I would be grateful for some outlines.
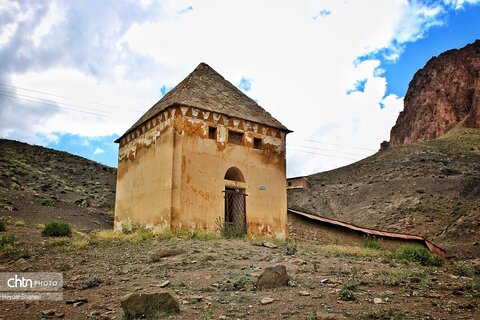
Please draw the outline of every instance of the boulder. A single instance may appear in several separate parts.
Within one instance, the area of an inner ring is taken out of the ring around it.
[[[126,316],[135,318],[145,316],[147,319],[152,318],[162,314],[180,313],[180,306],[178,301],[174,295],[167,291],[163,292],[151,293],[137,293],[129,294],[121,298],[121,305]]]
[[[259,290],[277,287],[282,286],[287,286],[289,281],[289,277],[287,273],[285,265],[278,265],[274,267],[267,267],[264,271],[258,278],[256,284],[257,289]]]

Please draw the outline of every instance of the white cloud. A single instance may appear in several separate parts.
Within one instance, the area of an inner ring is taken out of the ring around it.
[[[93,153],[94,155],[101,154],[105,152],[106,151],[100,148],[98,146],[94,151]]]
[[[465,5],[466,4],[475,4],[480,3],[480,0],[444,0],[445,5],[449,5],[457,10],[462,9]]]
[[[74,98],[70,100],[55,97],[64,107],[68,104],[78,105],[102,116],[25,103],[32,111],[48,110],[49,115],[22,128],[27,136],[47,136],[53,132],[73,134],[90,137],[122,133],[161,97],[160,87],[173,87],[201,62],[207,62],[235,85],[245,78],[251,81],[250,95],[295,133],[289,135],[288,169],[289,175],[307,174],[336,167],[373,152],[350,147],[376,150],[382,140],[388,140],[389,131],[402,107],[402,98],[386,94],[386,81],[377,58],[364,58],[381,51],[394,61],[402,52],[403,44],[421,38],[429,27],[441,23],[442,6],[404,0],[326,1],[289,2],[285,1],[145,1],[137,7],[124,3],[110,6],[84,2],[59,2],[48,10],[33,12],[37,22],[30,21],[31,32],[25,31],[26,25],[17,21],[12,30],[22,30],[29,36],[20,47],[11,49],[12,53],[34,50],[27,56],[18,55],[6,64],[17,67],[0,72],[0,80],[6,77],[14,86],[28,88]],[[16,126],[0,120],[0,135],[15,136]],[[346,94],[358,80],[366,81],[364,90]],[[349,158],[342,159],[292,151],[294,149]],[[21,36],[7,30],[6,43]],[[28,46],[32,32],[38,48]],[[14,109],[5,113],[4,119],[15,117]],[[308,142],[304,140],[315,140],[333,143],[329,145]],[[121,106],[138,112],[112,108],[106,105]],[[331,152],[319,148],[337,150]]]

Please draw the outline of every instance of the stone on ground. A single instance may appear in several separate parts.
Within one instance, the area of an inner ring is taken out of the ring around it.
[[[178,301],[170,292],[166,291],[165,292],[149,293],[135,293],[126,295],[121,300],[121,305],[126,316],[135,317],[139,317],[143,316],[147,318],[151,318],[163,314],[180,313],[180,306]]]
[[[261,290],[264,289],[273,288],[281,286],[288,286],[289,277],[287,273],[285,265],[278,265],[274,267],[267,267],[264,271],[258,278],[256,283],[257,289]]]

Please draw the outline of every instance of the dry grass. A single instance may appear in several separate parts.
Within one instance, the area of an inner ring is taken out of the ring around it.
[[[35,229],[39,230],[43,230],[45,227],[45,225],[40,223],[35,225]]]
[[[70,245],[71,241],[70,238],[66,237],[57,237],[55,238],[50,238],[49,240],[49,244],[56,247],[61,247],[65,246]]]
[[[93,243],[104,243],[119,242],[124,240],[125,238],[125,234],[120,231],[116,230],[112,230],[104,229],[106,230],[101,230],[95,231],[91,233]]]
[[[380,255],[379,250],[369,249],[371,248],[365,248],[358,246],[334,245],[326,245],[320,247],[319,251],[326,256],[342,256],[365,257],[376,257]]]
[[[71,245],[73,249],[85,249],[89,247],[90,243],[90,239],[89,237],[85,237],[85,238],[72,242],[72,244]]]
[[[19,221],[16,221],[14,225],[17,227],[26,227],[26,225],[25,221],[21,220],[17,220]]]

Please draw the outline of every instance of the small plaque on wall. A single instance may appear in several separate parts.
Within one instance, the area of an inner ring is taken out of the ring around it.
[[[262,185],[260,185],[259,188],[260,191],[262,191],[266,190],[266,186]]]

